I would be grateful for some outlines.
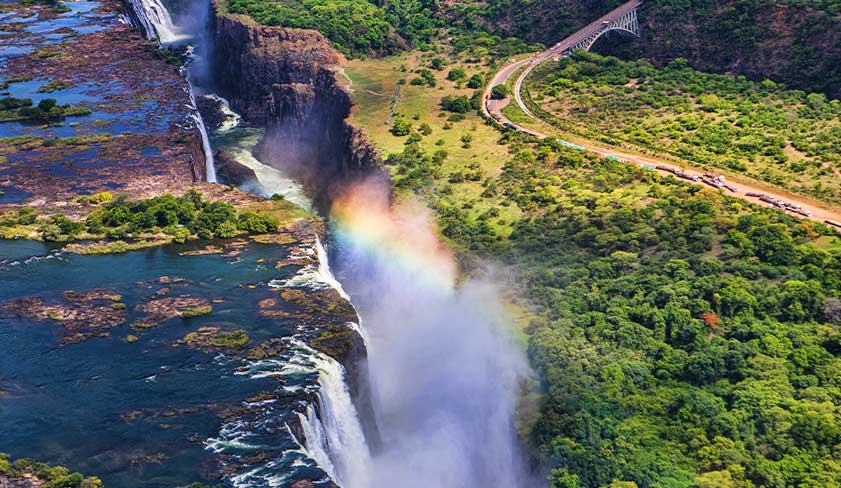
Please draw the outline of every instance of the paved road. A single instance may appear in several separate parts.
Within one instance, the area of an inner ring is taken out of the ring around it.
[[[519,96],[519,89],[525,76],[538,64],[546,60],[561,55],[565,49],[581,40],[580,33],[587,32],[588,27],[562,41],[546,51],[525,59],[517,61],[513,60],[503,66],[496,72],[487,86],[484,95],[483,112],[505,126],[540,138],[552,137],[536,130],[512,122],[501,111],[512,99],[495,100],[491,98],[491,91],[494,86],[506,83],[518,70],[525,68],[518,78],[514,91],[516,102],[525,113],[534,118]],[[802,211],[812,214],[807,217],[795,213],[795,215],[821,222],[828,220],[841,223],[841,212],[817,206],[796,195],[767,191],[758,186],[738,182],[726,181],[735,191],[723,190],[729,195],[762,205],[770,205],[756,197],[748,196],[747,193],[771,195],[777,199],[799,205]],[[658,165],[681,169],[690,177],[703,175],[706,171],[657,159],[622,153],[612,148],[587,143],[578,145],[583,150],[597,154],[603,157],[609,157],[642,167],[654,168]],[[600,25],[606,18],[616,14],[616,9],[588,26]],[[635,8],[640,2],[636,0],[625,4],[619,9]],[[673,174],[669,170],[655,169],[659,174]],[[780,209],[789,213],[791,211]]]
[[[525,79],[533,69],[545,61],[561,57],[574,46],[599,31],[612,22],[642,5],[642,0],[630,0],[557,43],[549,49],[530,58],[523,64],[525,68],[514,83],[513,92],[516,101],[521,110],[530,117],[534,116],[523,101],[521,97],[522,86]]]

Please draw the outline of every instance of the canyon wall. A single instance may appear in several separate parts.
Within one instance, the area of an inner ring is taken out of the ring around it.
[[[380,157],[363,133],[346,121],[352,106],[350,95],[339,83],[336,77],[344,59],[319,32],[263,26],[244,16],[224,13],[219,2],[214,0],[211,21],[213,49],[212,70],[217,90],[243,118],[245,124],[266,127],[266,134],[257,149],[259,159],[265,163],[289,170],[302,180],[318,206],[328,208],[333,189],[353,179],[372,176],[386,178]],[[375,449],[379,442],[370,396],[366,346],[358,331],[348,328],[345,332],[318,342],[321,350],[340,362],[346,371],[346,379],[370,445]]]
[[[218,90],[229,100],[233,108],[242,114],[247,124],[265,126],[267,135],[258,147],[259,159],[292,171],[303,180],[319,205],[329,204],[330,190],[348,179],[374,174],[384,176],[380,158],[361,131],[345,122],[352,106],[350,95],[337,79],[343,58],[323,35],[315,31],[262,26],[245,16],[220,13],[221,5],[215,1],[212,23],[214,45],[212,67]]]

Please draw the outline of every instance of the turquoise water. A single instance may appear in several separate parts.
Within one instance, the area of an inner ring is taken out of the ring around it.
[[[315,371],[306,368],[284,369],[291,361],[306,365],[306,355],[294,346],[300,321],[260,316],[257,302],[265,298],[280,299],[278,291],[268,286],[269,280],[286,278],[298,271],[297,267],[275,269],[271,260],[286,258],[288,250],[282,246],[250,244],[239,256],[204,255],[184,256],[179,254],[196,246],[171,246],[107,256],[83,256],[58,253],[37,242],[0,240],[0,303],[23,297],[41,296],[48,303],[61,301],[63,291],[104,288],[121,295],[128,312],[127,323],[109,330],[110,336],[62,346],[63,327],[51,320],[40,321],[14,312],[0,310],[0,393],[0,452],[66,466],[99,477],[110,487],[174,487],[197,481],[230,483],[234,476],[260,467],[288,480],[323,478],[324,474],[302,452],[285,425],[307,406],[310,393],[316,389]],[[217,351],[204,351],[172,345],[186,334],[208,324],[247,331],[252,345],[271,338],[283,338],[290,348],[275,361],[254,362],[230,357]],[[166,296],[187,295],[217,300],[210,315],[188,319],[174,318],[146,331],[134,331],[127,325],[146,314],[134,308],[156,298],[162,288],[170,289]],[[262,392],[276,393],[271,401],[248,404],[245,400]],[[181,282],[161,283],[160,276],[185,279]],[[135,343],[125,341],[131,333],[139,338]],[[269,486],[259,479],[249,486]],[[285,304],[284,309],[295,311],[295,304]],[[232,475],[223,477],[223,467]]]

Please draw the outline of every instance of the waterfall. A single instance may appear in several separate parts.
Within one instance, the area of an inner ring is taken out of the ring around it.
[[[206,170],[206,178],[208,182],[217,182],[217,179],[213,154],[213,150],[211,146],[208,133],[205,125],[197,106],[196,100],[192,83],[189,80],[188,75],[189,93],[193,111],[191,116],[195,122],[197,127],[201,133],[203,150],[205,158]]]
[[[146,38],[151,40],[156,38],[163,44],[168,44],[184,38],[184,36],[176,33],[176,28],[168,11],[160,0],[128,0],[136,17],[144,31]]]
[[[346,300],[351,301],[349,296],[335,277],[330,268],[328,255],[319,237],[317,235],[315,246],[319,265],[318,266],[317,274],[320,280],[321,281],[337,291],[341,297]]]
[[[205,94],[205,96],[217,102],[219,106],[219,110],[225,115],[225,119],[217,130],[220,132],[227,132],[240,125],[242,118],[238,113],[231,109],[229,101],[220,95],[213,93]]]
[[[304,436],[306,447],[307,455],[315,461],[319,467],[323,469],[331,479],[336,480],[336,473],[328,452],[329,447],[326,434],[323,425],[319,419],[314,406],[311,404],[307,406],[306,415],[298,413]]]
[[[370,472],[371,460],[370,453],[357,412],[346,384],[344,369],[337,361],[325,355],[313,352],[313,360],[319,372],[318,380],[320,387],[318,394],[321,415],[317,415],[313,406],[308,406],[306,416],[299,414],[305,437],[305,443],[308,453],[337,484],[346,488],[365,488],[370,486]]]
[[[160,0],[128,0],[134,15],[140,24],[138,27],[143,29],[147,39],[157,39],[164,46],[190,37],[178,33],[175,25],[169,12]],[[210,144],[208,132],[197,106],[193,83],[190,79],[188,71],[187,81],[189,86],[189,95],[193,112],[191,116],[201,135],[206,167],[206,178],[208,182],[216,182],[217,180],[212,148]],[[188,46],[188,55],[191,59],[191,63],[195,61],[196,57],[193,46]]]

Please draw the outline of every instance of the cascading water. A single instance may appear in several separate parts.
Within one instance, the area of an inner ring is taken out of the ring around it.
[[[241,115],[231,109],[229,101],[217,94],[207,94],[206,97],[215,101],[218,105],[219,109],[225,117],[217,131],[221,133],[226,133],[239,126],[242,120]]]
[[[189,93],[193,110],[192,117],[201,134],[203,151],[205,157],[206,173],[206,178],[208,182],[217,182],[217,178],[213,153],[213,150],[211,146],[208,133],[202,117],[198,109],[192,82],[189,82],[189,77],[188,75]]]
[[[164,46],[188,39],[190,37],[179,33],[169,12],[160,0],[128,0],[136,18],[148,39],[157,39]],[[206,179],[210,182],[217,182],[213,153],[206,126],[198,109],[193,81],[189,71],[190,66],[196,63],[197,57],[192,46],[188,46],[188,54],[190,61],[186,67],[187,71],[188,92],[191,102],[191,117],[201,136],[206,169]]]
[[[370,486],[370,453],[357,412],[346,384],[344,370],[338,362],[322,354],[314,354],[313,359],[319,372],[319,399],[320,415],[316,415],[314,405],[308,406],[306,416],[299,414],[306,438],[304,442],[309,453],[338,485],[349,487],[363,487]]]
[[[525,468],[513,424],[520,383],[527,370],[521,353],[501,331],[503,314],[493,287],[473,280],[458,285],[454,256],[440,241],[424,210],[417,207],[401,213],[392,210],[387,189],[350,187],[334,207],[331,224],[340,246],[341,269],[366,322],[364,330],[355,324],[365,340],[369,355],[375,419],[382,435],[382,446],[372,455],[345,380],[345,371],[339,363],[302,346],[296,349],[317,372],[318,407],[310,404],[298,415],[307,456],[344,488],[376,488],[387,485],[408,488],[531,488],[545,483],[533,481]],[[305,266],[294,278],[272,282],[271,286],[319,289],[334,288],[344,299],[349,296],[330,270],[325,248],[318,240],[310,251],[318,257],[318,265]],[[281,458],[230,478],[236,486],[287,486],[289,468]],[[163,42],[176,32],[158,0],[130,0],[144,26],[151,26]],[[235,424],[207,445],[222,452],[244,435]],[[285,376],[299,365],[267,363],[252,374]],[[208,164],[208,179],[215,180],[212,152],[204,123],[198,114],[196,124],[201,131]],[[271,192],[264,180],[262,192]]]
[[[368,485],[347,484],[344,488],[373,488],[383,486],[454,488],[529,488],[546,484],[528,471],[513,424],[521,383],[528,373],[524,357],[505,330],[507,326],[498,293],[490,281],[473,278],[459,283],[458,268],[451,250],[438,239],[433,218],[424,206],[406,201],[392,206],[388,189],[376,181],[351,185],[332,203],[331,226],[337,244],[340,274],[364,320],[374,413],[382,439],[382,446],[372,458]]]
[[[147,39],[157,39],[163,44],[169,44],[185,38],[183,35],[179,35],[168,10],[159,0],[128,0],[137,19],[140,23],[144,33]]]

